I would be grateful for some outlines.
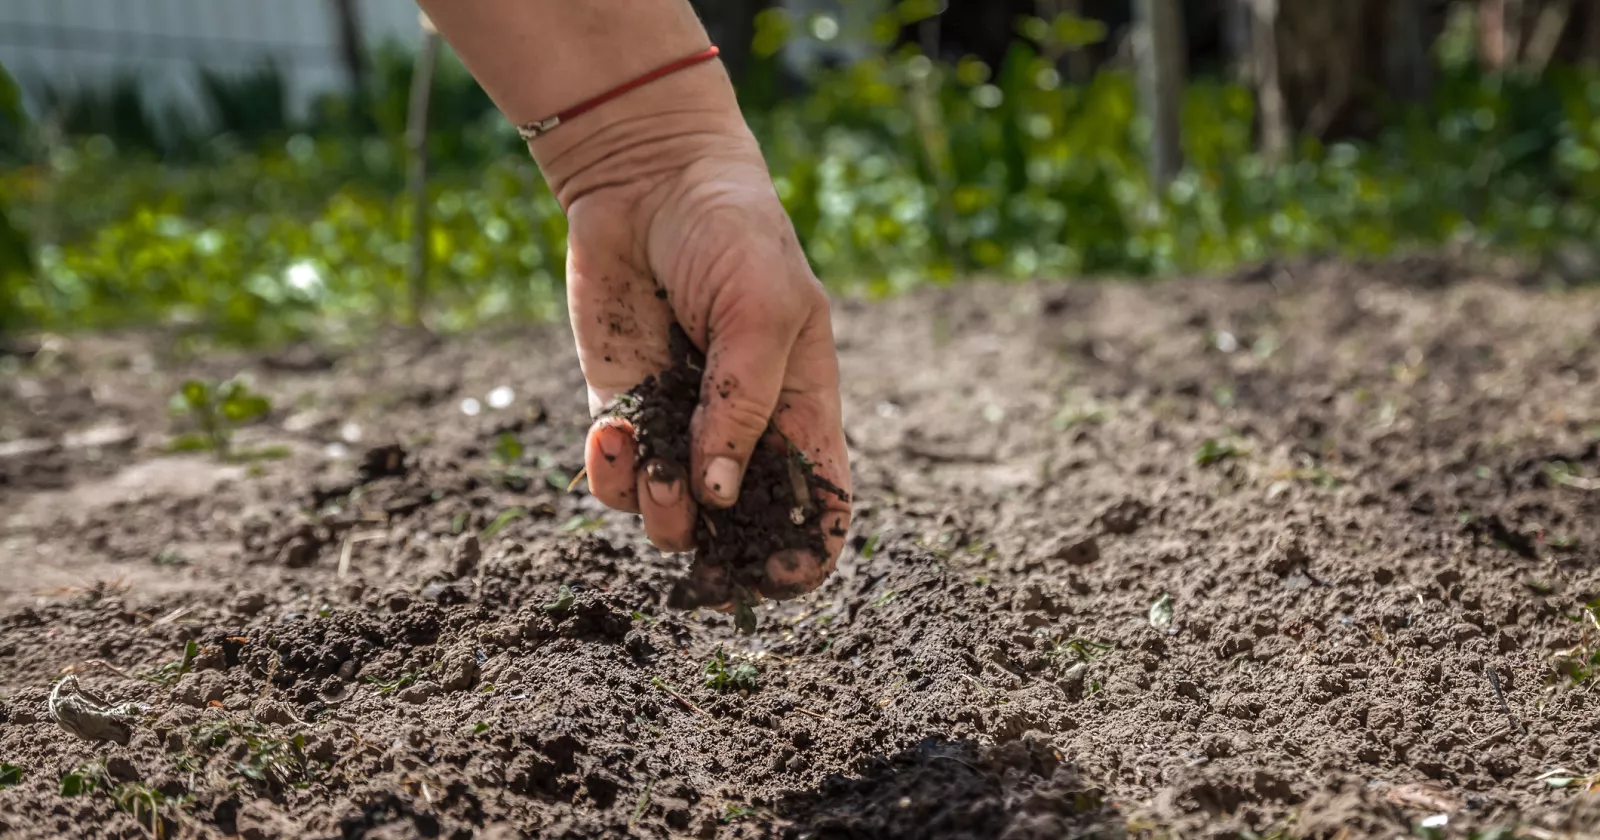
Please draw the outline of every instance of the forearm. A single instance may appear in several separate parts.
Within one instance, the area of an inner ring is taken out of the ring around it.
[[[686,0],[419,0],[419,4],[505,116],[519,125],[544,118],[709,46],[708,36]],[[591,176],[598,162],[607,161],[608,180],[649,174],[628,169],[650,168],[652,159],[663,159],[660,148],[629,161],[630,151],[645,143],[654,147],[675,142],[674,138],[705,133],[738,135],[746,132],[729,79],[719,61],[686,68],[604,104],[530,142],[529,148],[564,205],[599,180]]]

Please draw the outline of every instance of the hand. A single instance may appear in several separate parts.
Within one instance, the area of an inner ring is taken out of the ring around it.
[[[624,120],[599,145],[617,150],[608,156],[585,144],[582,170],[570,174],[546,165],[569,217],[568,299],[571,320],[592,412],[597,413],[614,397],[669,366],[668,330],[675,320],[707,357],[701,401],[691,421],[690,464],[636,463],[632,432],[626,421],[604,417],[590,429],[584,458],[592,493],[613,509],[641,513],[649,540],[665,551],[693,550],[698,504],[727,508],[737,499],[745,465],[765,433],[769,418],[829,482],[849,494],[850,480],[841,416],[837,362],[826,295],[810,269],[758,148],[742,119],[691,117],[681,122],[671,114],[648,121],[648,130]],[[827,557],[797,549],[770,558],[761,597],[788,598],[812,590],[832,572],[851,516],[848,500],[818,493]]]

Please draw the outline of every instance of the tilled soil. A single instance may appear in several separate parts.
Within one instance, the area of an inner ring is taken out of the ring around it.
[[[1600,587],[1600,294],[1538,291],[1435,260],[1376,265],[1276,264],[1232,278],[1156,285],[973,285],[835,306],[856,487],[856,521],[838,572],[816,594],[759,609],[759,635],[738,636],[726,614],[669,611],[663,600],[688,561],[653,551],[634,522],[565,487],[580,465],[586,406],[569,339],[560,328],[444,341],[394,340],[342,351],[179,360],[154,338],[51,339],[34,358],[10,360],[0,379],[0,755],[21,780],[0,790],[0,833],[7,837],[511,837],[902,837],[1231,836],[1379,837],[1517,826],[1523,837],[1600,836],[1600,809],[1582,777],[1600,773],[1600,698],[1558,654],[1600,646],[1600,627],[1579,620]],[[163,453],[166,399],[185,375],[243,372],[275,402],[271,417],[239,434],[240,446],[288,445],[288,459],[235,464]],[[148,703],[127,746],[79,740],[51,721],[46,696],[64,671],[107,700]],[[719,648],[729,678],[720,692],[706,683]],[[63,778],[94,789],[63,797]]]

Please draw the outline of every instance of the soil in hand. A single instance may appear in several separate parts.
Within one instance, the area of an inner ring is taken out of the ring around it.
[[[737,502],[727,510],[701,505],[695,528],[696,551],[690,574],[674,582],[668,600],[669,607],[682,609],[733,604],[741,630],[754,631],[753,609],[762,594],[777,594],[767,581],[767,559],[784,550],[806,550],[821,558],[826,553],[817,494],[842,492],[816,474],[810,463],[769,423],[767,436],[750,457]],[[690,459],[690,421],[703,400],[705,357],[677,324],[672,326],[669,342],[673,363],[668,370],[647,379],[616,400],[608,412],[631,422],[637,443],[636,462],[646,469],[686,476]]]

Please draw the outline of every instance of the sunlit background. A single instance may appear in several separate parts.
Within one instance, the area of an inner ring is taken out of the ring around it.
[[[1377,256],[1416,249],[1519,255],[1550,283],[1592,281],[1600,191],[1600,4],[1558,0],[1350,0],[1336,4],[1263,0],[970,0],[891,2],[708,0],[697,4],[724,56],[818,275],[837,288],[880,293],[971,276],[1148,276],[1219,271],[1281,255]],[[517,138],[446,48],[433,65],[415,7],[401,0],[7,0],[0,16],[0,331],[159,325],[230,342],[271,341],[417,321],[440,331],[559,315],[565,222]],[[425,173],[406,126],[426,117]],[[412,90],[417,74],[429,80],[426,113]],[[405,198],[421,176],[426,202]]]

